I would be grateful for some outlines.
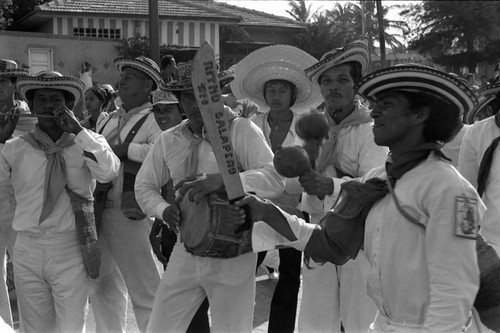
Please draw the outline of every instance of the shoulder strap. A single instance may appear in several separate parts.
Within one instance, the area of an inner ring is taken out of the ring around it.
[[[495,138],[490,145],[486,150],[481,160],[481,161],[478,173],[478,188],[477,190],[481,198],[487,185],[486,183],[491,167],[493,160],[494,153],[499,145],[500,140],[500,136]]]
[[[390,180],[387,180],[389,191],[393,199],[398,210],[407,220],[416,225],[426,230],[426,226],[413,217],[400,205],[399,201],[395,195],[393,188],[393,187]]]
[[[150,113],[148,113],[136,122],[128,134],[125,140],[124,139],[124,143],[130,143],[133,139],[137,133],[140,128],[146,120]]]
[[[106,126],[110,121],[113,117],[111,114],[108,117],[108,118],[104,124],[103,125],[98,132],[98,134],[102,134],[103,131]]]

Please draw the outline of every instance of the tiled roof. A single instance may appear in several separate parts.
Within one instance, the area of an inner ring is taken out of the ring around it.
[[[207,19],[234,22],[244,26],[259,26],[293,28],[301,28],[303,25],[291,19],[249,9],[234,6],[224,3],[211,0],[158,0],[158,9],[160,17],[171,17],[193,19]],[[148,16],[148,0],[54,0],[38,6],[37,11],[39,13],[53,14],[107,15],[111,14],[118,15]]]
[[[102,15],[103,14],[147,16],[149,8],[148,0],[54,0],[38,6],[38,11],[43,13],[58,14]],[[217,20],[238,22],[241,20],[235,15],[200,6],[198,1],[170,0],[158,0],[158,6],[159,16],[163,17],[202,18]]]
[[[215,9],[224,13],[233,14],[239,16],[242,20],[239,25],[258,26],[268,26],[292,28],[303,28],[306,26],[292,19],[267,13],[245,8],[230,5],[226,3],[213,1],[194,0],[193,2],[203,3],[204,7]]]

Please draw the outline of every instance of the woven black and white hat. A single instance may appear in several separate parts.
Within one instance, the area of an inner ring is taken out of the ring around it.
[[[177,80],[170,81],[159,88],[166,91],[179,91],[192,90],[193,88],[191,75],[192,71],[193,63],[191,62],[178,63],[176,72],[177,76]],[[218,72],[219,85],[222,87],[227,84],[231,82],[234,78],[234,69],[229,69],[224,71]]]
[[[27,69],[25,69],[19,68],[18,64],[14,61],[9,59],[0,59],[0,77],[14,77],[29,76],[29,73]]]
[[[31,98],[30,93],[31,92],[38,89],[53,89],[67,91],[74,97],[75,104],[79,102],[84,93],[85,85],[80,79],[70,76],[64,76],[60,73],[56,71],[43,71],[33,76],[27,76],[19,77],[16,84],[17,89],[23,99],[27,101]]]
[[[155,85],[152,90],[155,90],[162,85],[162,79],[160,73],[160,69],[158,65],[151,59],[144,56],[140,56],[135,58],[118,58],[114,60],[115,67],[122,73],[125,68],[130,67],[138,70],[149,76],[153,81]]]
[[[304,73],[304,69],[318,61],[313,56],[302,50],[293,46],[287,45],[273,45],[255,50],[236,64],[235,73],[235,79],[231,84],[232,92],[237,99],[242,99],[246,98],[251,100],[257,104],[262,113],[270,109],[266,102],[264,96],[264,87],[265,83],[271,80],[284,80],[293,83],[297,89],[297,94],[295,102],[291,108],[295,113],[299,114],[307,112],[316,107],[322,102],[320,91],[318,86],[309,81]]]
[[[330,68],[351,62],[357,62],[361,67],[361,74],[365,73],[369,63],[368,46],[366,41],[359,40],[361,41],[356,41],[342,48],[335,49],[326,53],[321,57],[320,61],[305,70],[307,76],[313,83],[319,84],[319,79],[322,74]]]
[[[449,74],[433,68],[416,64],[403,64],[392,67],[381,69],[371,73],[362,78],[358,84],[354,88],[360,94],[366,98],[371,98],[384,91],[391,90],[424,93],[430,94],[458,107],[462,115],[475,107],[478,103],[478,99],[476,95],[468,86],[458,79]]]
[[[495,99],[497,94],[500,93],[500,83],[489,84],[484,86],[480,88],[476,91],[479,101],[478,105],[474,109],[469,112],[467,112],[464,118],[464,121],[469,124],[473,124],[477,115],[488,105]]]

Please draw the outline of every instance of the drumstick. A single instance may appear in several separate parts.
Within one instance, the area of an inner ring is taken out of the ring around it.
[[[0,116],[7,116],[24,117],[29,117],[46,118],[56,118],[55,115],[47,115],[29,114],[23,114],[5,113],[0,113]]]

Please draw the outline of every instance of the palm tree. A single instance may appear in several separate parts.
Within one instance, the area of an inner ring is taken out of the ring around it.
[[[288,4],[291,8],[290,10],[286,10],[287,13],[295,20],[299,22],[306,23],[310,22],[311,17],[317,12],[317,10],[315,13],[311,14],[311,5],[307,6],[306,5],[305,0],[290,0]]]

